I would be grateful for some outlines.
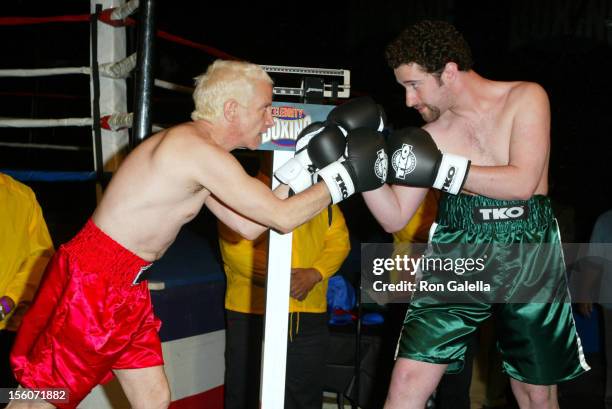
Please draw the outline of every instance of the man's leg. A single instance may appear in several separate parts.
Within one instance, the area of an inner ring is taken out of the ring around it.
[[[557,389],[556,385],[534,385],[521,382],[514,379],[510,379],[512,390],[521,409],[559,409],[557,397]]]
[[[259,398],[261,363],[262,340],[263,334],[263,315],[249,314],[226,310],[225,388],[224,405],[225,409],[259,409]]]
[[[397,358],[394,369],[384,409],[423,409],[429,397],[435,389],[446,369],[447,365],[427,363],[404,358]]]
[[[292,313],[289,318],[294,320],[291,338],[288,343],[285,394],[285,409],[320,409],[323,404],[323,390],[325,374],[325,367],[330,338],[327,321],[327,313]],[[299,328],[296,321],[299,320]]]
[[[437,387],[435,399],[436,409],[470,409],[471,405],[470,398],[470,389],[472,378],[475,351],[477,346],[475,337],[471,337],[467,344],[464,360],[464,365],[462,370],[458,373],[443,375]]]
[[[154,366],[154,367],[131,369],[117,369],[113,370],[121,385],[133,409],[166,409],[170,403],[170,390],[166,376],[162,366]]]
[[[9,363],[9,355],[15,340],[16,333],[5,329],[0,331],[0,387],[7,388],[15,388],[18,384]]]

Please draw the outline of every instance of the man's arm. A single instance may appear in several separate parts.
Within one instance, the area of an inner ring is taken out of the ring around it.
[[[304,300],[317,283],[330,277],[337,272],[348,255],[350,250],[350,245],[349,234],[343,214],[338,206],[335,205],[328,208],[331,213],[332,224],[327,227],[324,233],[324,237],[319,238],[323,241],[323,247],[320,252],[314,255],[314,260],[309,268],[292,268],[290,293],[292,297],[300,301]],[[308,252],[314,250],[303,247],[296,236],[295,249],[296,252]]]
[[[325,234],[323,250],[317,256],[313,264],[313,268],[320,272],[323,279],[329,278],[339,270],[349,253],[351,248],[350,244],[349,233],[343,213],[337,205],[330,207],[332,223],[326,231]]]
[[[206,205],[219,220],[227,221],[226,225],[241,236],[250,240],[254,240],[266,231],[268,227],[255,222],[237,213],[220,202],[214,196],[210,195],[205,202]],[[280,199],[284,199],[288,197],[289,187],[286,185],[280,185],[275,189],[273,191],[274,195]]]
[[[367,206],[384,230],[389,233],[394,233],[404,228],[404,227],[412,217],[426,196],[428,189],[398,185],[391,185],[385,184],[381,188],[371,191],[363,193],[363,197]]]
[[[218,222],[218,234],[220,250],[226,272],[235,274],[249,279],[254,286],[265,287],[265,282],[267,273],[268,251],[267,233],[254,240],[248,240],[242,237],[236,232],[221,222]]]
[[[535,193],[547,165],[549,157],[550,141],[550,110],[548,98],[543,88],[534,83],[526,83],[514,91],[514,95],[517,112],[513,122],[509,148],[509,160],[506,166],[479,166],[472,164],[464,186],[464,190],[494,198],[506,200],[520,199],[524,200],[528,199]]]
[[[262,230],[249,224],[255,222],[262,226],[267,226],[284,233],[289,232],[313,217],[330,203],[330,196],[324,184],[319,183],[295,196],[282,200],[277,197],[268,187],[256,179],[249,176],[234,157],[220,148],[207,144],[200,149],[199,158],[208,158],[204,161],[198,159],[201,164],[198,168],[198,180],[215,198],[206,200],[205,204],[220,220],[232,228],[236,227],[243,237],[256,238]]]

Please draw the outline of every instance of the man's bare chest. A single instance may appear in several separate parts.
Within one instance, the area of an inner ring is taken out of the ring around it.
[[[436,128],[432,127],[430,131],[436,140],[441,151],[467,157],[475,164],[486,166],[504,165],[508,163],[510,141],[512,130],[512,123],[502,115],[489,115],[473,120],[460,119],[448,123],[443,127]]]

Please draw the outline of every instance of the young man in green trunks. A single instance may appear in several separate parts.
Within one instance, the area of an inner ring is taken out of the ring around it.
[[[506,303],[478,302],[449,304],[435,299],[435,295],[415,294],[407,314],[398,347],[398,353],[385,408],[422,408],[445,372],[461,368],[466,341],[484,320],[495,314],[499,319],[499,347],[503,355],[504,369],[512,378],[512,388],[521,409],[558,408],[555,384],[575,377],[589,369],[584,359],[576,332],[567,295],[562,253],[559,248],[558,228],[547,197],[548,183],[547,177],[550,148],[550,112],[547,94],[538,84],[526,82],[502,82],[485,79],[473,71],[470,47],[452,25],[444,22],[424,21],[411,26],[387,47],[387,58],[398,83],[405,88],[406,105],[418,110],[427,124],[422,128],[410,128],[393,132],[387,143],[389,163],[387,186],[363,194],[368,207],[386,231],[393,232],[401,229],[413,215],[431,186],[443,191],[437,218],[430,232],[431,244],[456,243],[469,244],[470,248],[487,243],[493,244],[491,258],[498,262],[492,266],[492,275],[502,286],[520,289],[526,277],[535,278],[535,289],[543,285],[562,289],[554,302],[524,303]],[[545,271],[539,271],[543,263],[529,264],[543,255],[510,253],[505,260],[496,243],[518,245],[546,243],[543,247],[553,252],[546,255]],[[424,270],[424,278],[436,276]]]

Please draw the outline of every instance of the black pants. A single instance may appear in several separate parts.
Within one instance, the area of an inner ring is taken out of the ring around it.
[[[0,330],[0,358],[1,362],[0,367],[0,387],[5,388],[12,388],[16,387],[18,383],[15,379],[9,364],[9,355],[16,337],[16,333],[8,330]]]
[[[289,327],[291,333],[287,348],[287,364],[285,390],[285,409],[321,409],[322,399],[325,362],[329,341],[329,333],[327,325],[327,317],[325,313],[299,313],[299,326],[296,312],[288,317],[292,320]],[[247,314],[226,310],[225,388],[225,409],[259,409],[259,398],[263,328],[263,315]]]

